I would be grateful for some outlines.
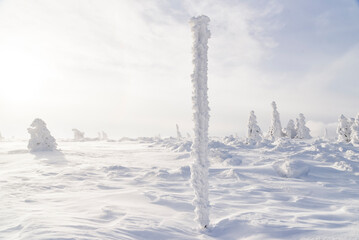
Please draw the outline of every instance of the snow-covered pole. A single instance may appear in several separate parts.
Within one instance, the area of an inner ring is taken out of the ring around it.
[[[209,112],[207,78],[207,65],[208,59],[207,55],[208,49],[208,40],[210,37],[210,32],[208,29],[209,17],[203,15],[198,17],[193,17],[190,22],[191,24],[193,36],[193,58],[194,70],[192,75],[191,75],[193,87],[193,97],[192,95],[193,107],[194,135],[195,135],[192,147],[192,157],[195,159],[191,169],[191,182],[195,193],[195,197],[193,202],[195,209],[196,219],[202,228],[208,228],[209,224],[209,194],[208,171],[209,166],[208,153],[208,138]]]

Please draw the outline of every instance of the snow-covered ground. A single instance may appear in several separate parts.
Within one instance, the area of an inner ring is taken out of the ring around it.
[[[28,153],[26,149],[27,141],[0,142],[0,239],[32,239],[155,239],[222,239],[226,240],[243,239],[359,239],[359,146],[335,143],[322,140],[299,141],[279,140],[274,143],[266,143],[256,147],[246,145],[237,139],[231,138],[210,140],[211,167],[209,171],[211,212],[211,228],[206,232],[199,231],[194,220],[194,208],[191,203],[195,195],[190,185],[190,142],[173,139],[142,139],[117,142],[72,142],[58,141],[59,152]]]

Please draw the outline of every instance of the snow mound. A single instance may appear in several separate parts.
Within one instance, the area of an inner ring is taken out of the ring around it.
[[[335,162],[333,166],[336,169],[342,171],[347,171],[352,172],[353,170],[352,166],[344,161],[338,161],[340,162]]]
[[[225,165],[230,166],[236,166],[241,165],[242,161],[240,157],[236,155],[229,152],[229,150],[225,149],[210,149],[210,157],[220,162],[223,162]]]
[[[145,174],[145,178],[148,177],[154,177],[167,180],[187,180],[190,178],[191,174],[191,170],[189,166],[183,166],[179,168],[174,170],[160,169],[156,169]]]
[[[238,166],[242,164],[242,160],[237,156],[233,156],[229,158],[227,158],[224,162],[224,164],[228,166]]]
[[[280,161],[276,162],[273,164],[273,168],[279,176],[289,178],[298,178],[304,176],[306,176],[309,172],[309,166],[303,162],[302,161],[294,160],[295,161],[287,160],[283,160],[285,161]]]
[[[57,146],[57,144],[55,138],[51,135],[49,130],[48,130],[45,122],[41,119],[38,118],[33,121],[31,125],[28,129],[28,133],[29,133],[31,137],[28,143],[28,148],[31,152],[42,151],[52,151],[56,150]]]
[[[222,142],[214,140],[212,140],[208,143],[208,147],[211,149],[226,148],[231,148],[231,147],[227,145]]]
[[[181,141],[176,139],[176,140],[171,139],[165,143],[165,147],[171,149],[172,151],[179,152],[191,152],[192,142],[193,141],[189,141],[185,140]]]

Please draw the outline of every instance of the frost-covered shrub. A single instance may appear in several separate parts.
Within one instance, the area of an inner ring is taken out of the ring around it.
[[[72,130],[74,134],[74,140],[77,141],[83,141],[84,139],[84,132],[79,131],[81,130],[76,129],[72,129]]]
[[[310,139],[311,137],[310,133],[310,129],[304,124],[306,124],[304,115],[301,112],[299,115],[299,119],[297,119],[297,124],[296,128],[297,136],[296,134],[295,138],[300,139]]]
[[[102,132],[98,132],[98,140],[106,140],[104,141],[108,140],[108,136],[103,130]]]
[[[103,130],[102,133],[102,140],[108,140],[108,137],[107,132],[106,134]]]
[[[250,114],[248,125],[247,142],[253,144],[255,144],[261,141],[262,139],[262,132],[260,128],[257,123],[256,117],[254,111],[251,111]]]
[[[40,151],[51,151],[56,150],[57,146],[57,144],[55,138],[51,135],[49,130],[47,129],[46,124],[42,119],[36,118],[32,123],[28,131],[29,132],[31,137],[28,144],[28,148],[31,152]]]
[[[338,121],[339,122],[338,125],[337,129],[338,139],[339,142],[350,142],[351,139],[350,134],[351,131],[350,126],[347,119],[344,115],[341,115]]]
[[[296,134],[297,136],[297,131],[296,131],[294,122],[291,118],[288,123],[286,128],[285,129],[285,135],[289,138],[291,139],[295,138]]]
[[[176,124],[177,138],[178,140],[182,139],[182,134],[180,132],[178,124]]]
[[[282,132],[282,128],[280,120],[279,112],[277,111],[277,107],[275,102],[273,100],[272,105],[273,110],[271,124],[269,131],[267,135],[267,138],[271,140],[275,140],[284,136],[284,133]]]
[[[354,122],[351,127],[351,134],[350,139],[351,137],[351,142],[354,144],[359,144],[359,112],[358,115],[356,117]]]
[[[209,195],[208,170],[209,166],[208,153],[208,133],[209,115],[207,77],[207,64],[208,58],[207,54],[208,50],[208,40],[210,36],[210,32],[208,29],[208,24],[210,20],[207,16],[200,16],[191,18],[192,31],[194,40],[193,47],[193,57],[194,71],[192,75],[193,93],[193,120],[195,125],[194,130],[195,135],[192,147],[192,155],[194,159],[194,162],[191,168],[191,183],[194,189],[195,197],[193,201],[195,208],[196,219],[202,228],[207,228],[209,224]]]

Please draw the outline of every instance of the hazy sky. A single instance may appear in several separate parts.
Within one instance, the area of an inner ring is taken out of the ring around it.
[[[353,118],[359,111],[359,3],[353,0],[279,0],[275,1],[259,0],[249,1],[241,0],[167,0],[0,0],[0,132],[6,137],[28,137],[26,130],[34,118],[39,117],[44,120],[55,137],[72,137],[71,128],[83,130],[89,138],[104,130],[112,138],[131,136],[175,135],[177,122],[184,135],[187,131],[192,134],[191,74],[193,69],[191,52],[192,40],[189,24],[190,17],[205,14],[211,18],[210,27],[212,37],[209,42],[209,70],[210,134],[220,136],[237,133],[244,137],[250,110],[254,110],[262,130],[267,132],[271,115],[271,101],[276,100],[284,128],[290,118],[295,119],[300,112],[305,115],[314,133],[320,133],[326,123],[333,127],[341,113]]]

